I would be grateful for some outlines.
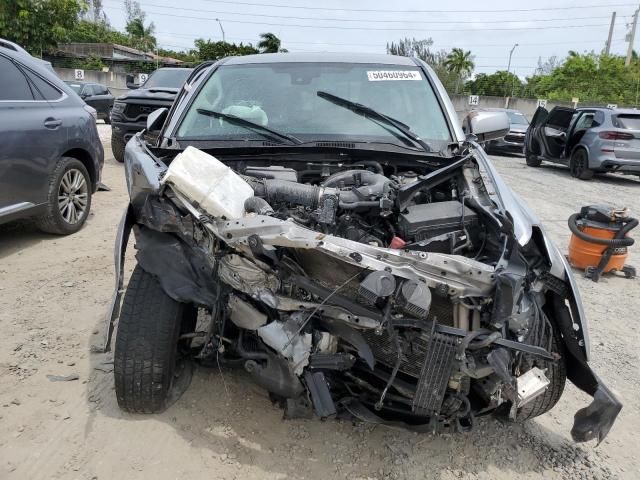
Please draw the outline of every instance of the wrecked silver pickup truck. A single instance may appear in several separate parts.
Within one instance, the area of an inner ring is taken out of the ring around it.
[[[590,369],[588,325],[573,277],[565,260],[529,210],[504,183],[477,142],[503,136],[509,124],[503,113],[476,112],[465,120],[466,136],[458,124],[454,108],[433,71],[419,59],[374,55],[300,55],[287,53],[224,59],[195,69],[170,110],[160,109],[149,116],[148,127],[158,138],[150,145],[138,134],[126,146],[125,165],[130,202],[119,228],[116,246],[116,286],[106,327],[106,350],[117,322],[114,374],[118,404],[128,412],[153,413],[165,409],[189,385],[194,363],[224,369],[241,368],[284,409],[286,417],[335,417],[404,427],[418,431],[470,430],[476,417],[490,413],[519,422],[545,413],[559,401],[567,378],[594,400],[576,413],[572,436],[576,441],[603,440],[623,406]],[[121,302],[125,250],[131,230],[135,233],[136,264]]]

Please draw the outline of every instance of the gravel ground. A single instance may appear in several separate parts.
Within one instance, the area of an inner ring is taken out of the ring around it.
[[[479,420],[473,433],[435,436],[328,421],[309,420],[283,421],[281,411],[240,372],[198,369],[188,392],[164,414],[149,416],[123,414],[117,407],[113,388],[111,355],[91,353],[91,346],[101,342],[101,326],[113,286],[112,247],[116,226],[127,199],[122,166],[114,161],[108,148],[109,127],[99,126],[108,153],[103,180],[113,191],[96,193],[88,224],[76,235],[64,238],[42,235],[27,221],[0,226],[0,415],[0,479],[192,478],[197,479],[312,479],[329,477],[351,479],[638,479],[640,463],[634,447],[640,440],[640,374],[637,367],[640,332],[633,313],[640,307],[639,281],[608,277],[597,284],[578,278],[591,326],[593,365],[611,388],[618,392],[626,406],[609,436],[601,446],[572,444],[569,433],[575,411],[590,400],[570,384],[555,410],[525,425],[503,425],[490,418]],[[582,205],[606,202],[629,206],[635,214],[640,213],[640,181],[612,175],[585,182],[572,179],[566,169],[558,167],[527,168],[521,157],[495,157],[495,164],[511,186],[543,220],[552,238],[565,249],[570,235],[565,220]],[[76,380],[52,382],[46,375],[78,375]],[[639,257],[637,247],[632,248],[630,263]]]

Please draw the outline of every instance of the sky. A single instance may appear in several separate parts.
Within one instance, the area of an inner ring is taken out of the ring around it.
[[[385,53],[386,43],[406,37],[432,38],[434,51],[459,47],[472,52],[476,66],[474,74],[507,69],[510,51],[516,43],[510,70],[523,78],[534,73],[540,57],[543,61],[552,56],[565,57],[570,49],[580,52],[601,51],[607,39],[612,12],[617,13],[611,49],[612,53],[624,55],[628,45],[625,38],[630,29],[637,3],[611,0],[539,0],[535,2],[458,0],[451,1],[399,0],[395,2],[379,0],[197,0],[138,0],[147,15],[147,22],[154,22],[159,46],[174,50],[185,50],[193,47],[195,38],[222,40],[219,18],[227,41],[257,44],[261,33],[272,32],[282,40],[282,47],[292,52],[362,52]],[[103,7],[112,26],[123,31],[125,23],[123,0],[103,0]],[[635,40],[636,49],[640,42],[640,31]]]

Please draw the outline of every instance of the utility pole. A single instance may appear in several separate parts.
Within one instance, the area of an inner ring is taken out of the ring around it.
[[[222,35],[222,41],[226,43],[225,37],[225,33],[221,22],[219,18],[214,19],[219,23],[220,28]]]
[[[616,17],[616,11],[612,12],[611,21],[608,37],[606,44],[605,51],[607,57],[610,53],[614,28]]]
[[[516,42],[511,50],[509,56],[507,72],[508,73],[510,72],[510,68],[512,57],[512,55],[515,49],[518,45]]]
[[[513,53],[516,48],[518,45],[518,43],[515,43],[510,52],[509,57],[508,63],[507,74],[511,73],[510,72],[510,69],[512,58]],[[508,108],[514,93],[515,85],[515,78],[512,83],[512,89],[511,94],[507,100],[507,104],[505,108]]]
[[[633,18],[633,22],[631,31],[629,35],[629,42],[626,59],[625,63],[625,67],[629,66],[631,61],[636,30],[640,8],[635,11]]]

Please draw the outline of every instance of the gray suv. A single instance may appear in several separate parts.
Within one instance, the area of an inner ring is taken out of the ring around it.
[[[89,214],[92,194],[99,184],[105,154],[96,129],[95,110],[87,105],[41,61],[32,57],[15,45],[3,40],[0,43],[0,136],[2,143],[0,150],[0,224],[19,218],[34,217],[39,228],[47,233],[70,234],[79,231]]]
[[[565,107],[555,107],[549,112],[541,106],[536,112],[527,131],[525,141],[525,153],[527,166],[538,167],[544,160],[569,166],[572,176],[584,180],[591,179],[595,173],[615,172],[640,176],[640,111],[632,109],[612,109],[600,107],[587,107],[576,109]]]

